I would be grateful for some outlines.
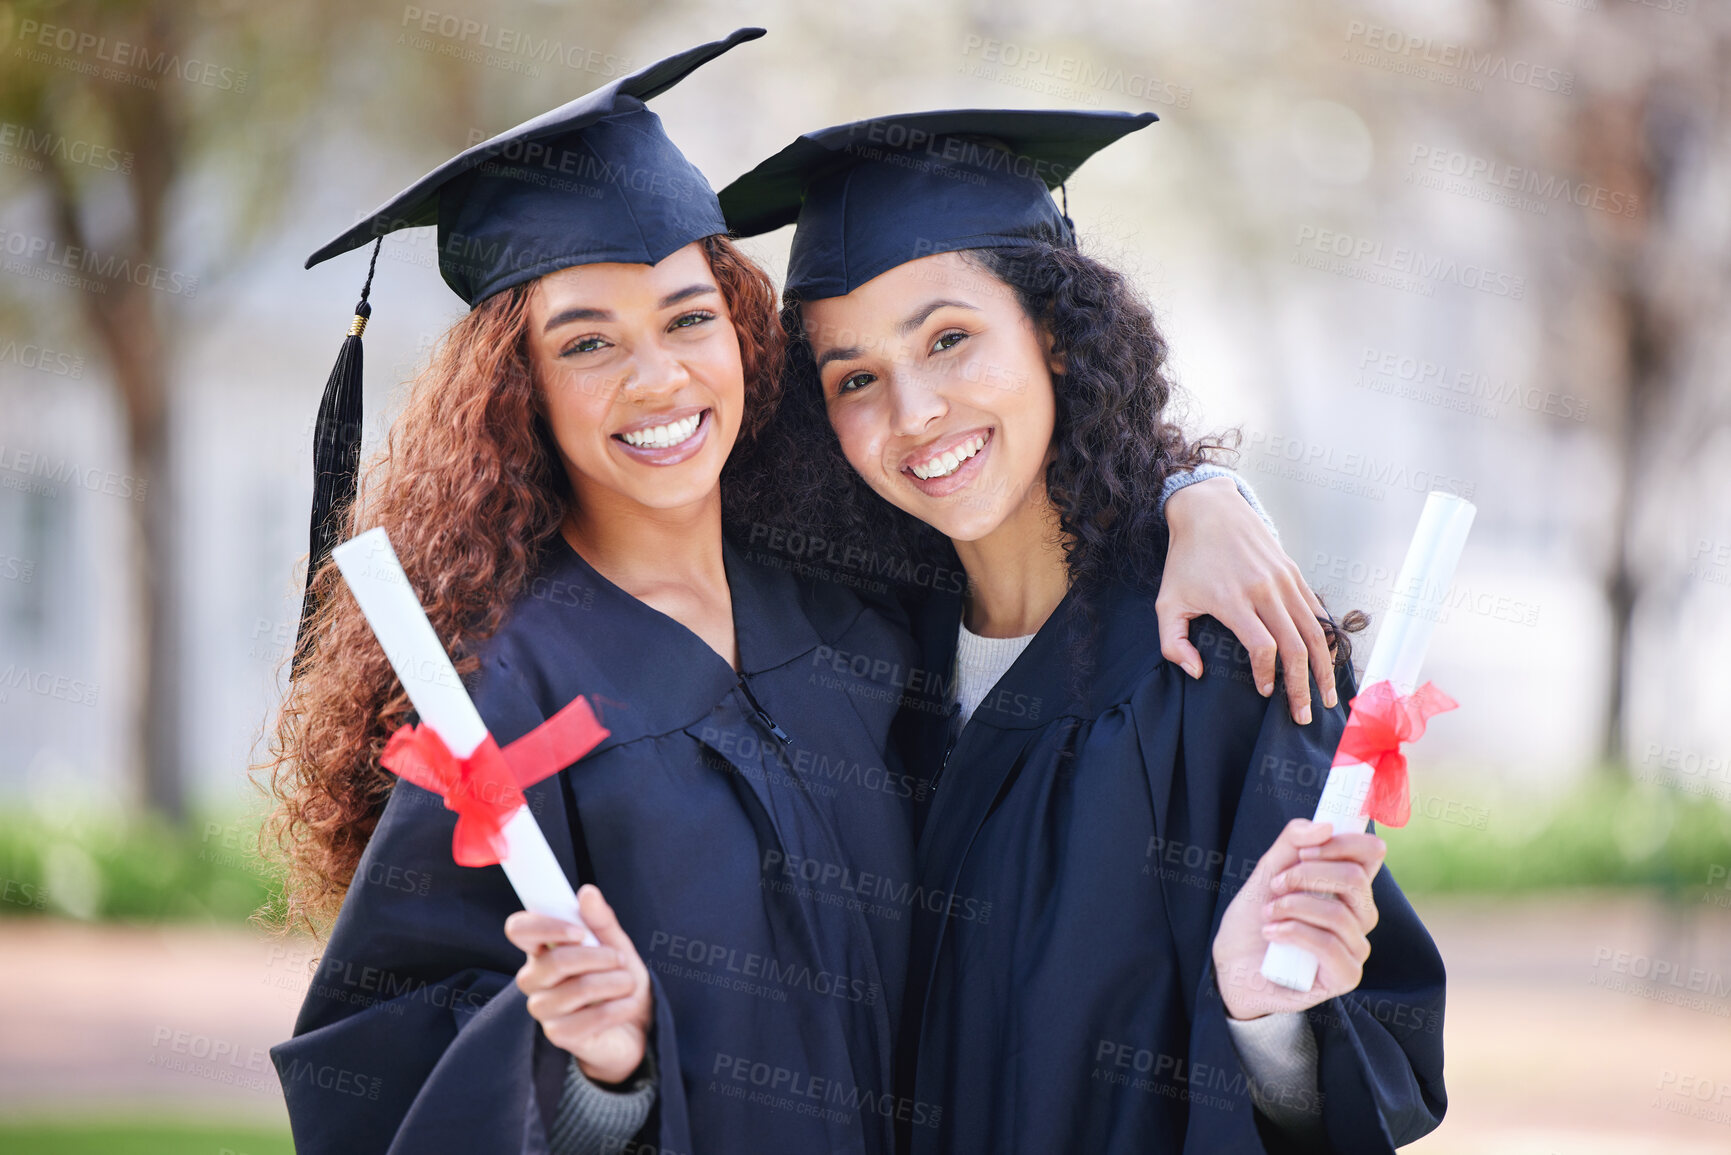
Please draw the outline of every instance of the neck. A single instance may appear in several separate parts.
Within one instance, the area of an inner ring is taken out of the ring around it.
[[[671,509],[654,509],[620,499],[614,494],[582,494],[568,511],[561,527],[564,537],[595,570],[622,589],[643,601],[656,603],[658,593],[674,585],[725,596],[728,586],[723,558],[721,504],[719,488],[694,504]]]
[[[1065,596],[1069,583],[1058,517],[1042,485],[1037,488],[1038,498],[1020,502],[1015,511],[987,536],[971,541],[951,540],[969,579],[969,596],[964,621],[970,631],[988,637],[1019,637],[1037,633]]]

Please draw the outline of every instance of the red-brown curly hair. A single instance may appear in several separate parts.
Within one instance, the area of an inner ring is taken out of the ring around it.
[[[558,531],[572,496],[532,373],[527,337],[531,284],[489,297],[450,328],[419,378],[381,453],[368,465],[358,506],[340,511],[344,539],[365,528],[384,527],[435,629],[464,675],[478,667],[477,645],[494,633],[534,573],[542,548]],[[281,706],[266,760],[258,765],[274,802],[261,843],[285,876],[285,924],[322,932],[334,917],[395,782],[377,762],[386,740],[411,710],[407,696],[334,565],[327,560],[313,579],[320,606],[294,655],[300,669]],[[746,405],[739,440],[748,442],[768,421],[778,400],[783,339],[772,281],[723,236],[701,242],[740,342]]]

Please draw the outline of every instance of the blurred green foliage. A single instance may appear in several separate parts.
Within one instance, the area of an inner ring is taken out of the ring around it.
[[[259,817],[206,817],[179,828],[147,813],[129,818],[75,810],[52,815],[16,812],[0,815],[0,916],[51,914],[82,919],[151,923],[174,922],[242,922],[263,909],[267,915],[279,914],[280,890],[258,853]]]
[[[1388,863],[1404,889],[1414,893],[1498,893],[1586,886],[1634,886],[1679,892],[1723,883],[1731,871],[1731,807],[1666,786],[1637,782],[1622,773],[1600,775],[1577,787],[1545,798],[1463,789],[1454,796],[1415,794],[1413,818],[1405,828],[1381,831],[1389,844]],[[16,812],[0,818],[0,916],[55,915],[135,922],[241,922],[261,911],[268,919],[281,916],[281,889],[257,851],[259,817],[208,817],[178,829],[150,816],[122,819],[77,812],[55,816]]]
[[[1550,796],[1476,791],[1447,799],[1417,794],[1412,821],[1404,828],[1378,831],[1389,844],[1387,863],[1404,890],[1414,893],[1501,893],[1574,887],[1633,886],[1681,892],[1724,883],[1731,860],[1731,807],[1704,793],[1687,793],[1675,786],[1638,782],[1620,768]]]
[[[61,1121],[27,1122],[0,1120],[0,1151],[34,1155],[187,1155],[188,1151],[218,1155],[293,1155],[292,1139],[286,1129],[270,1129],[249,1125],[156,1121],[122,1121],[83,1122]]]

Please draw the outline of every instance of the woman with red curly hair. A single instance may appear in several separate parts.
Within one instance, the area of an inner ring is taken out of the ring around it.
[[[382,651],[329,561],[315,567],[312,606],[277,733],[275,830],[290,859],[290,912],[317,921],[342,904],[292,1038],[273,1050],[300,1152],[461,1152],[625,1150],[696,1152],[890,1150],[890,1056],[907,946],[904,919],[870,917],[824,877],[911,878],[910,777],[882,756],[895,703],[855,700],[814,680],[838,651],[906,665],[912,655],[905,632],[837,587],[813,588],[745,560],[723,540],[719,480],[733,444],[772,411],[779,349],[773,285],[728,242],[713,193],[642,102],[751,32],[656,65],[456,157],[314,257],[320,260],[408,224],[439,223],[441,273],[473,310],[454,325],[417,386],[342,528],[384,527],[492,735],[505,745],[583,694],[611,733],[573,768],[526,791],[531,810],[580,892],[581,915],[600,943],[584,946],[581,928],[522,911],[501,870],[456,867],[450,854],[455,815],[434,795],[380,770],[379,752],[410,707]]]

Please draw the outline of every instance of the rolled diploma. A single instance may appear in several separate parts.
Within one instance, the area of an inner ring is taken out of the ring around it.
[[[1395,585],[1391,602],[1359,683],[1361,690],[1387,679],[1399,695],[1409,695],[1417,688],[1420,670],[1434,630],[1438,606],[1449,587],[1476,511],[1471,501],[1434,490],[1430,492]],[[1373,768],[1359,761],[1330,768],[1313,820],[1331,822],[1334,832],[1364,831],[1369,823],[1363,812],[1373,776]],[[1259,971],[1268,980],[1294,990],[1309,991],[1314,983],[1318,961],[1309,951],[1288,943],[1270,943]]]
[[[431,727],[457,758],[468,758],[487,736],[487,730],[406,577],[383,527],[365,532],[335,548],[331,553],[424,725]],[[596,945],[598,941],[579,916],[577,896],[527,806],[517,808],[502,828],[506,846],[500,863],[525,909],[583,926],[585,945]]]

